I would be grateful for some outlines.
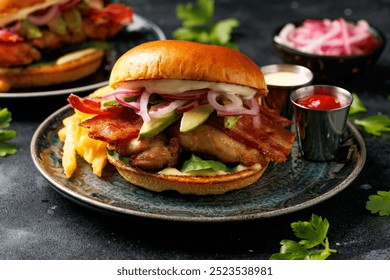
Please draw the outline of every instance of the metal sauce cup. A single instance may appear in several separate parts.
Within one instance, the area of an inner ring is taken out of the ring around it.
[[[333,86],[321,85],[315,85],[299,88],[291,93],[290,98],[293,106],[294,116],[298,137],[298,141],[302,155],[306,159],[316,161],[327,161],[335,159],[338,150],[342,141],[342,135],[345,130],[349,111],[353,98],[350,92],[342,88]],[[340,101],[342,105],[341,108],[320,110],[308,108],[298,104],[298,101],[315,94],[329,95],[334,97]]]
[[[291,106],[289,99],[290,94],[293,90],[306,85],[310,85],[313,79],[313,74],[307,67],[290,64],[273,64],[261,67],[261,70],[263,74],[269,91],[267,96],[263,98],[263,106],[267,108],[275,111],[281,115],[291,120],[293,115]]]

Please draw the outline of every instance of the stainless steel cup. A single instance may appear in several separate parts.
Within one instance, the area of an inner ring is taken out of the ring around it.
[[[295,123],[298,136],[298,141],[302,155],[306,159],[316,161],[328,161],[334,159],[340,146],[342,139],[342,135],[345,129],[349,111],[353,98],[350,92],[342,88],[333,86],[321,85],[315,85],[299,88],[291,93],[290,98],[293,107]],[[321,110],[308,108],[299,104],[298,101],[309,96],[317,94],[328,95],[336,97],[342,104],[341,108]]]
[[[261,70],[263,74],[269,91],[267,96],[263,98],[263,106],[267,108],[275,111],[281,115],[291,120],[293,116],[293,113],[289,97],[292,91],[298,88],[306,85],[310,85],[313,79],[313,73],[307,67],[291,64],[274,64],[261,67]]]

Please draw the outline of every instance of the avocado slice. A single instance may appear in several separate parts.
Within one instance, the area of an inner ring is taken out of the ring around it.
[[[177,120],[179,119],[179,115],[177,114],[175,110],[159,118],[153,118],[148,121],[149,122],[144,122],[140,130],[139,135],[140,138],[150,138],[158,134],[164,130],[166,128]]]
[[[214,109],[208,104],[207,104],[195,108],[189,111],[183,113],[183,114],[180,125],[180,132],[187,132],[199,126],[205,122],[213,111]]]
[[[39,27],[31,23],[27,20],[22,20],[21,23],[21,31],[20,29],[21,34],[27,38],[28,39],[34,39],[42,37],[42,33]]]
[[[53,32],[60,35],[64,35],[67,33],[67,29],[65,21],[62,16],[57,16],[49,22],[47,24],[49,29]]]
[[[63,18],[68,29],[72,31],[73,32],[81,31],[82,29],[82,16],[79,10],[75,8],[73,8],[66,10],[63,14]]]

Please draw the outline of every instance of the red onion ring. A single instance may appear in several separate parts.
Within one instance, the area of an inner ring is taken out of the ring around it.
[[[53,5],[42,15],[37,15],[31,14],[26,18],[33,24],[39,26],[45,25],[46,24],[56,17],[58,15],[59,11],[58,5]]]
[[[150,110],[149,113],[150,117],[153,118],[159,118],[173,111],[188,102],[186,101],[188,100],[175,100],[165,105],[161,106],[154,110]]]
[[[150,120],[150,117],[148,111],[148,105],[151,94],[151,93],[148,92],[144,90],[141,95],[140,98],[139,103],[140,101],[140,107],[139,114],[145,123],[146,122]]]

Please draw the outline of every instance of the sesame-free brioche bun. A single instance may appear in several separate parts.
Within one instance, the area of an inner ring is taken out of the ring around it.
[[[269,161],[258,169],[247,169],[233,173],[228,173],[224,175],[204,176],[190,176],[168,175],[150,172],[129,166],[107,154],[108,160],[117,170],[122,177],[127,181],[137,186],[156,192],[169,191],[169,190],[176,191],[182,194],[201,195],[217,195],[225,193],[229,191],[235,190],[247,187],[255,182],[261,177],[268,166]]]
[[[257,90],[259,97],[267,93],[267,87],[262,73],[259,67],[254,62],[241,52],[225,47],[187,41],[177,40],[159,40],[141,44],[129,50],[118,59],[112,70],[110,78],[110,85],[115,88],[120,83],[133,81],[166,79],[179,80],[206,81],[239,85],[249,87]]]
[[[59,64],[52,64],[34,67],[30,67],[0,68],[0,91],[5,92],[12,88],[21,88],[40,87],[66,83],[74,81],[85,77],[97,71],[101,64],[104,56],[104,51],[100,49],[94,49],[88,51],[80,57],[62,62]]]

